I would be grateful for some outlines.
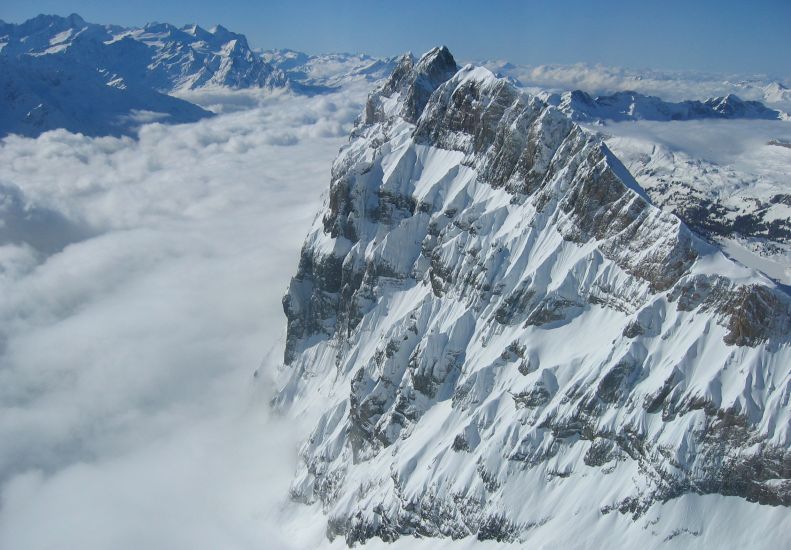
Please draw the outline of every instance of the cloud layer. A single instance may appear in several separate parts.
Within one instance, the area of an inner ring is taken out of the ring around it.
[[[672,71],[646,70],[631,70],[626,68],[587,64],[520,66],[500,61],[489,61],[482,63],[493,71],[516,79],[528,89],[559,91],[580,89],[595,95],[605,95],[620,91],[635,91],[649,95],[655,95],[670,101],[679,101],[691,99],[703,100],[707,98],[735,94],[744,99],[766,101],[771,99],[763,88],[772,81],[766,75],[725,75]],[[789,107],[784,103],[778,103],[779,108]]]
[[[0,545],[1,549],[67,547],[84,549],[309,547],[323,528],[281,541],[273,527],[290,479],[296,445],[295,430],[267,417],[267,380],[253,383],[253,374],[270,348],[276,347],[285,327],[279,301],[298,260],[299,247],[329,182],[329,168],[365,96],[348,93],[318,97],[264,96],[254,92],[193,96],[224,115],[184,126],[146,125],[137,139],[89,138],[59,130],[34,139],[9,137],[0,144],[0,357]]]

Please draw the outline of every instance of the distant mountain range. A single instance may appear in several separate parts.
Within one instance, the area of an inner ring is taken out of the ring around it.
[[[150,23],[139,29],[89,23],[74,13],[68,17],[41,15],[20,24],[0,23],[0,136],[14,133],[33,137],[56,127],[89,135],[131,135],[144,122],[180,123],[196,121],[213,114],[172,94],[206,87],[284,89],[303,94],[325,93],[354,82],[375,83],[383,81],[396,66],[396,58],[377,58],[362,54],[328,54],[312,55],[288,49],[253,51],[244,36],[218,25],[208,30],[195,25],[179,27],[166,23]],[[618,92],[611,95],[593,96],[580,90],[541,94],[542,98],[579,121],[628,120],[689,120],[703,118],[734,118],[785,119],[789,115],[755,101],[744,101],[732,94],[703,101],[672,102],[635,92]],[[778,82],[766,88],[766,97],[783,103],[791,92]],[[513,73],[518,68],[507,63],[500,68]]]
[[[774,120],[788,120],[788,115],[780,110],[772,109],[757,101],[745,101],[733,94],[722,97],[711,98],[705,101],[690,100],[679,102],[667,102],[658,97],[650,96],[631,91],[617,92],[611,95],[593,96],[581,90],[559,93],[540,94],[547,103],[558,107],[577,121],[599,121],[654,120],[658,121],[712,119],[735,119],[740,118]]]
[[[497,74],[507,78],[520,87],[527,88],[532,94],[543,90],[561,93],[568,90],[581,89],[593,95],[605,96],[616,92],[629,90],[645,95],[659,96],[666,100],[681,102],[689,98],[723,97],[733,93],[744,99],[764,102],[777,109],[791,112],[791,91],[785,83],[766,75],[740,75],[710,74],[697,71],[633,70],[627,68],[585,64],[525,66],[498,60],[487,60],[480,63]]]
[[[16,133],[34,136],[49,129],[62,128],[91,135],[116,135],[132,133],[141,122],[156,120],[164,122],[191,122],[212,114],[188,102],[166,95],[176,91],[212,86],[237,88],[286,86],[286,76],[252,51],[243,35],[234,33],[220,26],[207,31],[196,25],[179,28],[168,24],[152,23],[138,29],[88,23],[76,14],[67,17],[42,15],[18,25],[0,22],[0,98],[0,134]]]
[[[378,82],[387,78],[396,65],[397,58],[377,58],[365,54],[343,53],[335,53],[312,55],[289,49],[274,49],[262,51],[262,56],[264,60],[285,73],[290,83],[298,83],[307,84],[314,87],[321,86],[327,86],[334,87],[343,85],[356,80],[363,80],[369,82]]]
[[[68,16],[42,15],[20,24],[0,23],[0,136],[11,134],[35,136],[45,131],[60,128],[89,135],[132,135],[141,123],[155,121],[166,123],[192,122],[213,114],[184,100],[167,95],[206,87],[282,89],[286,88],[296,93],[322,93],[353,80],[377,81],[386,77],[393,68],[393,59],[378,59],[362,54],[326,54],[313,56],[291,50],[252,51],[245,37],[219,25],[207,30],[195,24],[179,27],[166,23],[150,23],[139,29],[89,23],[77,14]]]
[[[107,83],[118,88],[143,85],[165,93],[214,85],[235,88],[284,86],[285,75],[267,63],[250,49],[245,37],[219,26],[207,30],[193,24],[179,28],[166,23],[150,23],[141,28],[132,28],[88,23],[75,13],[68,17],[41,15],[20,25],[0,23],[0,42],[4,43],[2,54],[8,57],[38,57],[50,55],[58,56],[59,61],[76,62],[96,70],[103,74]]]

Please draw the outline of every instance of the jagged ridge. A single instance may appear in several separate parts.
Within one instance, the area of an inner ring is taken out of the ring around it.
[[[218,26],[209,31],[194,25],[177,28],[168,24],[153,23],[137,29],[88,23],[74,13],[68,17],[42,15],[18,25],[0,22],[0,136],[11,133],[33,136],[58,127],[92,136],[133,134],[143,122],[192,122],[213,114],[186,101],[166,95],[173,92],[212,86],[235,88],[258,87],[285,87],[288,83],[284,74],[267,63],[250,49],[245,37]]]
[[[22,56],[55,56],[60,63],[80,64],[104,74],[107,81],[118,87],[128,85],[149,87],[161,92],[198,88],[206,86],[245,87],[284,86],[286,82],[282,72],[274,68],[251,50],[244,36],[230,31],[219,25],[211,30],[204,29],[197,25],[188,25],[181,28],[165,23],[150,23],[141,28],[128,28],[112,25],[102,25],[86,22],[77,14],[66,17],[42,15],[17,25],[0,22],[0,39],[4,44],[0,55],[10,58]]]
[[[377,536],[389,541],[404,534],[520,540],[547,524],[577,521],[548,513],[568,498],[596,516],[618,510],[637,519],[654,504],[691,492],[732,495],[767,504],[791,505],[788,400],[791,393],[789,374],[789,298],[768,280],[727,260],[718,250],[697,238],[679,219],[652,206],[628,172],[598,138],[580,128],[556,108],[521,92],[482,68],[457,68],[447,49],[439,47],[417,60],[405,55],[389,80],[372,94],[349,144],[334,163],[328,205],[306,240],[298,271],[283,302],[288,324],[283,385],[275,401],[278,406],[325,411],[302,451],[303,462],[291,490],[294,500],[321,503],[328,516],[328,537],[344,536],[349,544]],[[535,501],[525,504],[525,491],[533,491]]]

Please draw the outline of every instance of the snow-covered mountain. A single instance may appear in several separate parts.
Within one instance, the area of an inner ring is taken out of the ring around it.
[[[788,172],[791,165],[791,124],[783,122],[740,120],[742,121],[657,123],[653,122],[610,124],[604,127],[591,126],[624,163],[656,205],[679,216],[691,227],[701,234],[724,245],[728,253],[750,266],[761,270],[779,282],[791,285],[791,196],[788,189]]]
[[[19,56],[14,58],[0,55],[0,137],[9,134],[36,136],[45,131],[61,128],[91,136],[133,134],[136,128],[147,122],[180,123],[193,122],[212,114],[191,103],[139,85],[119,86],[107,85],[105,74],[69,59],[60,59],[54,56]]]
[[[164,93],[210,86],[222,86],[234,88],[285,86],[284,76],[251,50],[245,37],[219,26],[206,30],[196,25],[188,25],[181,28],[165,23],[150,23],[141,28],[123,28],[118,26],[87,23],[77,14],[66,17],[42,15],[18,25],[0,23],[0,43],[5,43],[0,54],[8,56],[27,55],[31,56],[58,55],[58,59],[76,60],[103,73],[108,82],[117,87],[142,84]]]
[[[645,95],[632,91],[624,91],[602,96],[593,96],[581,90],[576,90],[559,94],[553,93],[539,94],[544,101],[557,107],[576,121],[623,121],[632,120],[679,121],[705,119],[739,119],[786,120],[790,117],[784,112],[770,108],[757,101],[745,101],[732,94],[722,97],[711,98],[705,101],[687,100],[680,102],[667,102],[658,97]]]
[[[689,547],[698,541],[748,546],[758,528],[765,548],[784,544],[791,502],[791,298],[770,279],[735,262],[691,231],[678,217],[657,207],[599,136],[575,123],[561,110],[476,66],[459,68],[447,48],[436,48],[419,59],[403,56],[388,80],[372,93],[346,147],[334,162],[328,199],[305,242],[297,272],[284,299],[288,333],[277,406],[294,414],[317,416],[315,428],[301,450],[301,463],[290,493],[294,500],[319,507],[327,517],[327,537],[344,537],[349,545],[375,537],[388,541],[407,535],[523,541],[557,548],[642,547]]]
[[[645,95],[658,96],[666,100],[681,102],[691,99],[703,100],[713,97],[725,97],[734,93],[743,99],[769,103],[772,107],[787,112],[791,111],[791,96],[783,91],[788,89],[788,82],[764,75],[724,74],[695,71],[669,71],[644,68],[637,70],[627,68],[579,63],[570,65],[547,65],[525,66],[501,60],[486,60],[479,63],[497,74],[508,78],[531,92],[548,91],[559,93],[578,89],[590,94],[606,96],[616,92],[632,90]]]
[[[791,104],[791,89],[778,82],[772,82],[764,87],[763,92],[764,100],[770,103],[786,103]]]
[[[770,108],[757,101],[744,101],[732,94],[703,101],[692,100],[669,102],[657,97],[626,91],[595,97],[580,90],[561,93],[539,92],[538,97],[565,113],[574,121],[599,134],[626,165],[657,206],[675,214],[696,231],[707,238],[720,241],[741,260],[786,284],[791,283],[791,215],[787,187],[787,176],[791,153],[779,149],[791,135],[791,116],[780,110]],[[733,135],[743,135],[737,141],[747,150],[739,152],[735,164],[717,153],[718,143],[732,147]],[[688,135],[712,135],[705,147],[686,148],[677,142],[689,141]],[[772,121],[776,122],[774,131],[758,142],[757,137],[766,133]],[[694,125],[698,122],[721,121],[724,125]]]
[[[377,58],[364,54],[335,53],[314,55],[309,55],[298,51],[286,49],[275,49],[262,52],[262,56],[265,61],[285,73],[290,82],[316,87],[338,87],[353,81],[378,82],[387,78],[392,71],[396,62],[396,58]]]
[[[0,22],[0,62],[4,70],[0,76],[0,92],[2,96],[0,134],[15,133],[34,135],[50,129],[61,128],[93,135],[132,133],[140,121],[189,122],[211,115],[193,104],[165,95],[173,92],[213,86],[232,88],[266,87],[271,88],[284,87],[287,83],[284,74],[267,63],[251,50],[244,36],[218,26],[208,31],[196,25],[177,28],[173,25],[156,23],[133,29],[88,23],[76,14],[66,17],[42,15],[18,25]]]

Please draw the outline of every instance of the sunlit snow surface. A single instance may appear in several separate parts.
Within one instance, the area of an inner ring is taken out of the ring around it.
[[[688,200],[691,195],[724,204],[734,216],[755,211],[759,202],[764,204],[766,221],[791,218],[791,207],[781,202],[772,202],[773,197],[791,193],[791,148],[782,144],[791,143],[791,122],[754,120],[700,120],[662,122],[644,121],[609,123],[602,125],[588,125],[589,129],[602,133],[608,145],[657,203],[667,208]],[[772,251],[763,250],[753,240],[719,238],[727,253],[737,260],[766,274],[783,284],[791,284],[791,246],[777,243]]]
[[[216,118],[182,126],[145,125],[136,139],[88,138],[57,130],[33,139],[10,137],[0,143],[0,209],[6,222],[0,231],[0,548],[161,549],[343,548],[343,540],[330,545],[324,538],[325,518],[318,509],[288,503],[286,497],[294,466],[297,445],[312,422],[268,418],[268,367],[281,356],[279,347],[285,324],[279,302],[297,262],[300,246],[328,186],[330,166],[365,98],[367,84],[312,98],[254,92],[202,91],[186,97],[222,114]],[[737,498],[686,496],[653,510],[638,524],[619,514],[539,533],[529,546],[542,549],[542,535],[565,548],[627,547],[661,543],[650,531],[676,533],[663,547],[727,547],[735,531],[750,548],[769,547],[783,541],[791,522],[786,508],[760,507]],[[374,542],[369,546],[399,549],[495,547],[494,543],[402,539],[392,546]],[[577,503],[565,503],[572,517]],[[252,373],[263,363],[257,382]]]

